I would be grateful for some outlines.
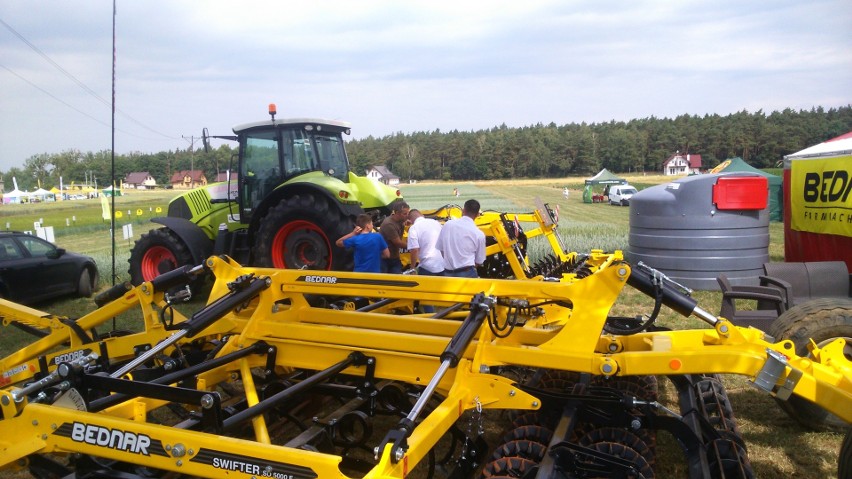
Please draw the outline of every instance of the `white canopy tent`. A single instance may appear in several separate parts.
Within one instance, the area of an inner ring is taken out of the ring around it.
[[[3,193],[3,204],[19,204],[22,202],[22,198],[25,198],[29,196],[29,193],[23,192],[16,188],[9,192]]]

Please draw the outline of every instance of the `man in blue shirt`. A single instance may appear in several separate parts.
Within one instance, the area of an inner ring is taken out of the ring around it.
[[[361,214],[356,219],[356,225],[352,232],[340,238],[336,241],[336,246],[354,249],[354,272],[363,272],[382,273],[382,258],[387,258],[391,255],[388,246],[382,235],[374,232],[372,218],[367,214]]]

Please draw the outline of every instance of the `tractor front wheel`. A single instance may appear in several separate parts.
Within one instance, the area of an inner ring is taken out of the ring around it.
[[[318,270],[343,270],[350,269],[350,261],[344,250],[335,246],[335,240],[352,231],[353,221],[335,206],[331,205],[324,199],[306,195],[295,195],[270,209],[261,222],[257,232],[253,254],[255,264],[265,267]]]
[[[155,278],[161,274],[192,263],[192,255],[181,239],[168,228],[159,228],[142,235],[136,242],[129,258],[129,272],[132,284],[137,285]]]

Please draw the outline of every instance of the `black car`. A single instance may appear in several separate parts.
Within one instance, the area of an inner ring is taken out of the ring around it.
[[[62,296],[74,294],[87,297],[91,296],[98,283],[98,271],[96,263],[91,257],[70,252],[36,236],[21,232],[0,232],[0,297],[23,304],[29,304]]]

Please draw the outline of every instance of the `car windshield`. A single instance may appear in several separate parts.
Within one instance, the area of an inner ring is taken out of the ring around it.
[[[622,194],[633,194],[637,193],[637,190],[633,188],[629,188],[621,191]]]

